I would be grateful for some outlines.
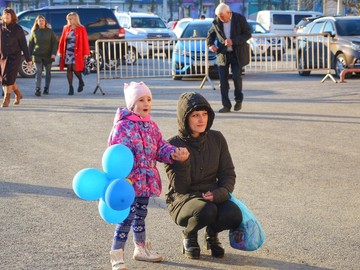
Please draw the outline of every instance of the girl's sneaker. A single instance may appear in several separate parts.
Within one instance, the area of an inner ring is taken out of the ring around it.
[[[152,250],[151,244],[150,240],[143,244],[145,245],[140,245],[136,243],[135,244],[135,248],[134,252],[133,259],[141,261],[154,262],[160,262],[164,260],[164,258],[156,252]]]
[[[126,270],[126,266],[124,262],[124,253],[123,249],[119,249],[115,250],[111,250],[110,253],[111,258],[112,270]]]

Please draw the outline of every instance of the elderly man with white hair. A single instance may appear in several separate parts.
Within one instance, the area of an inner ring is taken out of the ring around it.
[[[229,96],[229,90],[230,88],[228,80],[230,65],[232,72],[232,78],[234,82],[234,97],[235,101],[234,110],[237,111],[241,110],[243,98],[242,87],[242,80],[241,75],[242,67],[249,63],[249,48],[247,42],[247,40],[251,38],[251,30],[245,17],[240,14],[231,11],[229,6],[224,3],[220,3],[217,7],[215,11],[216,16],[208,33],[207,40],[210,50],[217,53],[217,61],[219,73],[222,102],[223,108],[218,111],[221,113],[226,113],[231,111],[232,105]]]

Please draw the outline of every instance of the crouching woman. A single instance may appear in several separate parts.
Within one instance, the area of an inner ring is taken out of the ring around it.
[[[172,218],[176,224],[184,227],[182,249],[185,256],[192,259],[200,259],[200,247],[198,241],[198,232],[205,227],[205,247],[211,251],[211,256],[220,258],[224,256],[225,251],[217,236],[219,232],[235,228],[242,222],[242,215],[240,210],[233,202],[229,201],[229,195],[234,189],[236,175],[227,143],[222,133],[211,129],[215,115],[208,101],[201,95],[197,93],[183,93],[180,97],[177,108],[178,128],[178,135],[171,138],[169,142],[178,147],[186,147],[190,154],[189,158],[185,161],[165,165],[166,172],[169,179],[169,187],[166,196],[167,208]]]

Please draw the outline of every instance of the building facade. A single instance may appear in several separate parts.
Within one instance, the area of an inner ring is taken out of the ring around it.
[[[186,17],[198,18],[201,14],[207,17],[214,17],[214,11],[219,2],[225,2],[231,7],[232,11],[240,13],[248,18],[254,16],[258,11],[270,9],[281,10],[309,10],[321,12],[329,15],[344,14],[350,13],[350,9],[342,6],[342,0],[252,0],[164,0],[64,0],[0,0],[0,10],[6,7],[13,8],[17,13],[24,10],[56,5],[102,5],[120,11],[125,11],[153,13],[157,14],[166,20],[174,20]]]

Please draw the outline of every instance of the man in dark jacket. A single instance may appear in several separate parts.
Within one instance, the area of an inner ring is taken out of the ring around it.
[[[243,98],[242,87],[242,80],[241,75],[242,67],[246,66],[249,62],[249,47],[246,41],[251,38],[251,30],[245,17],[240,14],[231,11],[228,5],[222,3],[217,6],[215,12],[216,16],[208,33],[207,41],[210,50],[217,53],[217,62],[219,73],[221,93],[223,108],[218,111],[222,113],[230,112],[232,105],[229,98],[229,88],[228,78],[230,65],[232,70],[232,80],[233,78],[235,88],[234,93],[236,103],[233,110],[237,111],[241,110]]]
[[[215,114],[207,100],[201,95],[197,93],[183,93],[178,101],[177,113],[179,134],[168,141],[173,145],[186,148],[190,154],[188,160],[165,165],[170,184],[166,199],[168,210],[175,223],[183,227],[183,253],[187,258],[200,259],[200,247],[198,243],[198,231],[206,227],[205,239],[213,257],[224,257],[224,250],[218,238],[218,233],[224,230],[229,230],[237,227],[242,222],[242,215],[240,209],[229,200],[229,193],[233,192],[236,178],[234,167],[227,143],[222,133],[211,129]]]

